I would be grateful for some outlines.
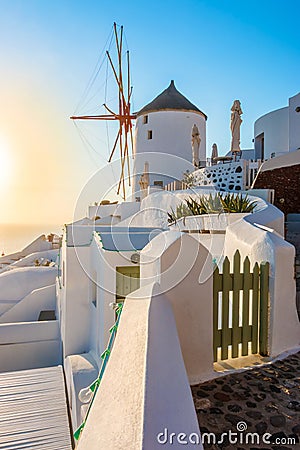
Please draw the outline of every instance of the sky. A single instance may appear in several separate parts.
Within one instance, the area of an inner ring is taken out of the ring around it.
[[[113,22],[124,25],[127,45],[130,51],[133,88],[133,110],[139,110],[167,87],[173,78],[180,92],[207,114],[207,154],[210,155],[212,143],[217,142],[220,154],[226,154],[230,147],[230,108],[234,99],[240,99],[243,111],[243,122],[241,130],[241,148],[252,148],[253,122],[267,112],[287,105],[288,99],[300,91],[300,54],[299,21],[300,5],[298,0],[281,2],[261,0],[238,1],[204,0],[154,0],[150,2],[133,1],[51,0],[0,0],[0,171],[0,223],[39,224],[63,224],[71,221],[77,199],[85,184],[95,171],[106,164],[111,140],[107,140],[106,128],[100,129],[96,123],[90,124],[84,133],[99,133],[92,149],[84,145],[77,129],[69,118],[84,99],[83,94],[111,31]],[[103,104],[101,89],[94,94],[94,106]]]

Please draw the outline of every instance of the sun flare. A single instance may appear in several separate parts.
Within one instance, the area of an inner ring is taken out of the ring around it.
[[[9,146],[6,141],[2,138],[0,138],[0,188],[3,189],[7,184],[10,179],[11,175],[11,158],[9,150]]]

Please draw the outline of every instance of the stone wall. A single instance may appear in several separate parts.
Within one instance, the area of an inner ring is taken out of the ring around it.
[[[274,189],[275,191],[274,205],[284,212],[285,214],[294,213],[300,213],[300,164],[268,170],[260,172],[254,184],[254,189]]]

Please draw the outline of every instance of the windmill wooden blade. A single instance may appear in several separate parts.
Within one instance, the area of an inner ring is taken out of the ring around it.
[[[107,49],[106,54],[116,82],[118,91],[118,114],[105,104],[103,105],[109,114],[89,115],[75,116],[69,117],[73,120],[92,120],[119,121],[119,128],[108,161],[110,163],[118,146],[120,154],[120,174],[117,191],[118,195],[122,188],[122,197],[126,200],[126,191],[125,180],[127,171],[128,185],[131,186],[130,163],[130,148],[132,152],[133,146],[132,121],[137,117],[130,110],[131,106],[130,102],[132,94],[132,88],[130,85],[130,68],[129,51],[126,52],[126,71],[123,73],[122,59],[123,37],[123,26],[120,27],[120,32],[118,33],[116,22],[114,25],[114,30],[115,42],[117,53],[117,65],[115,65],[109,52]],[[126,80],[125,87],[123,81]]]

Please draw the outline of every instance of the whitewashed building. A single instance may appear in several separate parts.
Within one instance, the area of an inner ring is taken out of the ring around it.
[[[289,99],[288,106],[272,111],[262,116],[255,121],[254,128],[255,150],[255,158],[263,160],[283,155],[288,152],[297,151],[300,147],[300,93],[299,93]]]
[[[183,172],[187,169],[192,169],[192,167],[188,167],[187,162],[192,162],[191,134],[194,123],[198,128],[201,141],[199,151],[200,164],[204,167],[206,159],[206,124],[207,116],[196,106],[177,90],[173,80],[172,80],[169,86],[152,101],[137,112],[134,149],[134,157],[135,161],[134,174],[136,174],[134,181],[133,192],[137,192],[139,188],[138,182],[139,176],[143,171],[145,162],[149,162],[150,180],[150,185],[162,183],[164,185],[174,179],[181,180]],[[170,155],[177,157],[185,162],[174,167],[174,163],[170,165]],[[166,154],[165,161],[162,157],[157,161],[157,154],[161,155]],[[143,157],[144,153],[148,156]]]

